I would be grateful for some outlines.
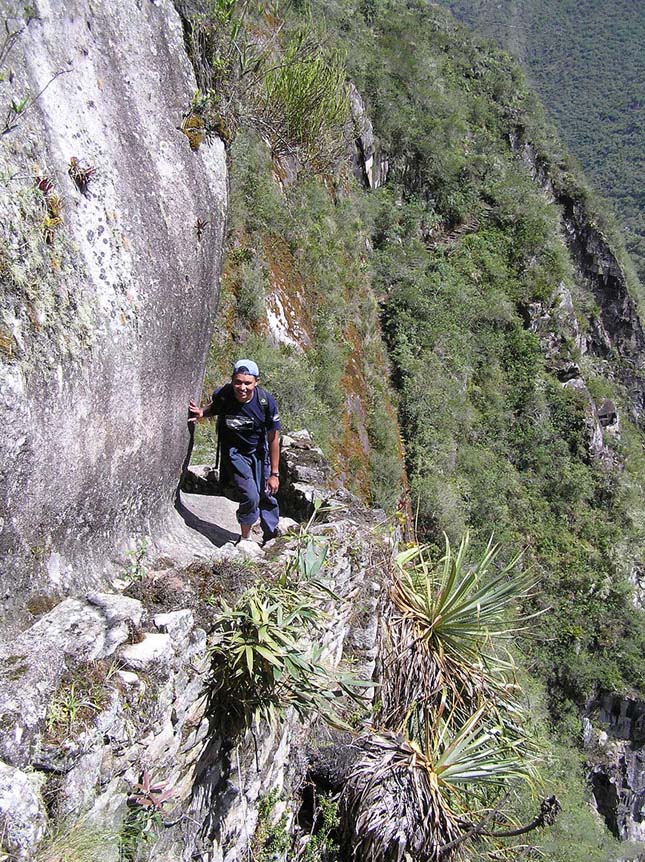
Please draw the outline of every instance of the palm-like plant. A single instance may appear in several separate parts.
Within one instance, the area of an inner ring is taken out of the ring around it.
[[[353,859],[363,862],[386,862],[412,859],[416,862],[436,862],[453,858],[459,854],[459,838],[470,824],[475,810],[480,818],[484,811],[481,802],[482,788],[496,791],[518,778],[531,780],[534,774],[534,759],[504,738],[504,727],[490,726],[483,706],[456,732],[451,722],[439,720],[422,747],[402,734],[387,731],[366,736],[360,742],[363,753],[344,791],[345,822],[356,837]]]
[[[377,719],[383,729],[361,739],[362,757],[349,780],[344,797],[346,831],[356,862],[384,862],[406,860],[437,862],[458,856],[464,835],[481,816],[485,817],[507,783],[518,778],[532,780],[537,753],[515,701],[514,665],[510,657],[500,657],[498,641],[516,631],[519,624],[510,621],[510,606],[530,589],[531,576],[518,570],[519,557],[492,572],[498,550],[491,542],[477,565],[466,567],[467,535],[454,555],[446,539],[446,551],[439,563],[433,566],[425,549],[416,547],[399,554],[386,612],[385,645],[381,671],[381,704]]]
[[[518,623],[509,621],[509,611],[514,601],[531,588],[531,574],[519,571],[520,555],[490,576],[499,550],[491,541],[480,561],[469,569],[465,563],[469,540],[466,534],[455,556],[447,539],[445,555],[435,566],[431,563],[426,549],[416,546],[398,555],[386,621],[386,642],[384,652],[382,702],[379,719],[385,726],[397,729],[407,720],[411,705],[420,708],[447,700],[449,711],[459,714],[461,705],[469,715],[482,701],[492,705],[511,698],[514,687],[514,667],[512,661],[491,652],[493,644],[517,631]]]

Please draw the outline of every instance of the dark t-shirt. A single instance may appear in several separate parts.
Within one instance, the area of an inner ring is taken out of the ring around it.
[[[281,426],[277,405],[273,397],[263,389],[256,388],[249,403],[240,403],[235,397],[230,384],[226,384],[213,392],[212,412],[222,418],[220,425],[222,437],[221,442],[222,446],[227,449],[234,447],[243,454],[247,455],[255,453],[264,454],[265,431],[280,430]]]

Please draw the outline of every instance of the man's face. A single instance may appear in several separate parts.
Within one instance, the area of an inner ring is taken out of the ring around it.
[[[241,403],[247,403],[252,399],[257,382],[257,378],[250,374],[241,372],[233,374],[232,379],[233,392],[236,399]]]

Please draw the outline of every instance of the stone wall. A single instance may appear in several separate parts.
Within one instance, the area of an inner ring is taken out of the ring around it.
[[[207,714],[209,632],[219,595],[231,602],[256,579],[277,577],[297,549],[299,538],[285,535],[248,559],[242,545],[217,548],[185,565],[166,555],[145,560],[122,584],[123,589],[65,599],[0,651],[0,721],[3,731],[0,753],[0,830],[6,850],[16,859],[49,858],[45,854],[84,841],[93,842],[94,858],[114,862],[144,842],[143,827],[150,828],[150,859],[164,862],[247,859],[257,829],[259,802],[274,792],[276,817],[284,812],[284,829],[293,830],[300,786],[326,735],[314,714],[305,726],[291,713],[272,727],[260,722],[242,736],[226,738]],[[328,484],[328,468],[305,433],[286,438],[280,473],[308,476],[309,488],[295,479],[290,494],[306,496],[314,487],[331,509],[309,528],[312,534],[328,539],[329,553],[323,576],[337,597],[326,602],[328,617],[323,640],[324,654],[331,668],[350,660],[353,674],[371,680],[376,657],[379,593],[392,553],[392,535],[381,513],[364,509],[341,489]],[[153,818],[131,800],[167,794],[167,799]]]

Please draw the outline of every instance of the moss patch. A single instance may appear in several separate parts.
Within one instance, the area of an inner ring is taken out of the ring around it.
[[[63,358],[76,355],[90,346],[93,340],[93,313],[72,287],[83,277],[83,265],[79,254],[70,241],[66,232],[64,218],[65,202],[53,179],[17,142],[0,150],[0,272],[4,288],[0,302],[0,352],[6,362],[26,362],[28,366],[54,366]]]

